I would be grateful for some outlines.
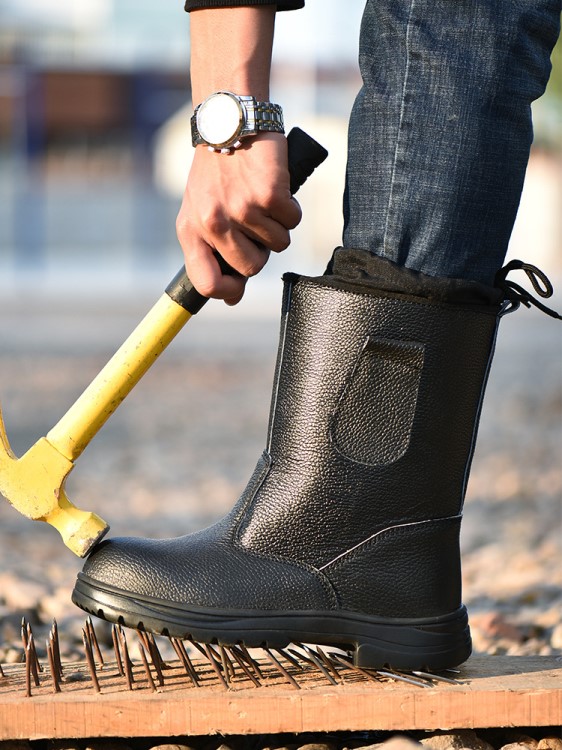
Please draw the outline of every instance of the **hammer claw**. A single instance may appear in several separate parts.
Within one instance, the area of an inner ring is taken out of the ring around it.
[[[73,466],[73,462],[64,456],[44,437],[37,441],[21,458],[17,458],[10,448],[3,422],[0,413],[0,492],[13,507],[25,516],[33,520],[47,522],[58,530],[67,546],[77,555],[83,557],[105,533],[109,527],[104,521],[93,513],[78,509],[69,501],[64,490],[64,483]]]

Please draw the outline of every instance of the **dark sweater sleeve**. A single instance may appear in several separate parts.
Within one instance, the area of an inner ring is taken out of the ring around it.
[[[305,4],[305,0],[279,0],[275,3],[272,3],[272,0],[186,0],[184,8],[188,12],[199,9],[228,7],[251,6],[267,5],[276,4],[278,11],[291,10],[302,8]]]

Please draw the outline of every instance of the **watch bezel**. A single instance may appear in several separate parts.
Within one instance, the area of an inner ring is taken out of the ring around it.
[[[235,94],[225,90],[215,92],[208,97],[198,106],[195,114],[197,130],[202,140],[209,146],[217,149],[230,148],[239,140],[240,136],[246,125],[246,111],[239,97]],[[208,140],[204,135],[201,129],[201,117],[212,102],[220,97],[226,97],[235,103],[238,113],[238,120],[234,131],[225,140],[218,142]]]

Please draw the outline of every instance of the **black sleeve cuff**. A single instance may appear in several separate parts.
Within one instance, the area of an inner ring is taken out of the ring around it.
[[[198,9],[213,8],[230,7],[251,6],[268,5],[273,4],[271,0],[186,0],[184,7],[187,12]],[[302,8],[305,4],[305,0],[276,0],[277,11],[292,10]]]

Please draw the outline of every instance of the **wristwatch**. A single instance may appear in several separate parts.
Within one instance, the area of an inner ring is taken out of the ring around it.
[[[242,146],[242,139],[264,131],[284,133],[283,112],[279,105],[269,102],[259,102],[252,96],[240,96],[228,91],[219,91],[214,93],[197,106],[191,119],[192,140],[193,146],[206,145],[210,150],[225,153]]]

